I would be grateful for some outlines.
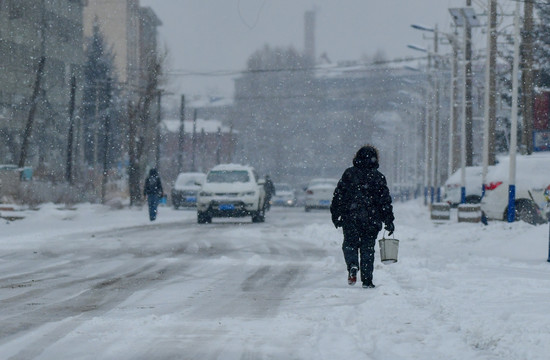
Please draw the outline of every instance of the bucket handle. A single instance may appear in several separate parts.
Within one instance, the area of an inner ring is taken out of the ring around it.
[[[386,239],[385,237],[385,233],[386,231],[384,228],[383,233],[382,239]],[[392,235],[391,235],[394,240],[395,240],[395,235],[393,232]]]

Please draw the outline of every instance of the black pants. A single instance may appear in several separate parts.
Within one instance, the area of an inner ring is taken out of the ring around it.
[[[379,231],[378,229],[371,227],[366,227],[351,223],[343,226],[344,239],[342,247],[343,252],[348,271],[353,266],[360,268],[361,276],[361,281],[364,282],[373,278],[374,259],[376,239]]]
[[[150,221],[152,221],[156,220],[157,212],[157,208],[159,203],[160,197],[157,195],[147,195],[149,213]]]

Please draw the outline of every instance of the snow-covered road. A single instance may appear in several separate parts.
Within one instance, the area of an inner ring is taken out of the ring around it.
[[[331,225],[328,211],[306,213],[301,209],[272,209],[265,224],[254,224],[249,221],[217,221],[209,225],[197,225],[194,212],[162,208],[157,222],[149,224],[145,210],[112,210],[90,205],[73,210],[57,209],[52,204],[20,221],[0,224],[0,352],[2,359],[442,359],[546,359],[550,351],[550,265],[546,261],[548,242],[548,225],[534,227],[523,223],[465,224],[455,223],[433,224],[421,203],[396,204],[396,235],[401,241],[399,263],[383,266],[377,258],[375,269],[375,290],[348,286],[340,247],[342,234]]]

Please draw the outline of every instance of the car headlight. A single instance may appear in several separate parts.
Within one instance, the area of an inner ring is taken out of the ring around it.
[[[257,193],[254,191],[248,191],[250,192],[245,192],[240,195],[244,196],[253,196]]]
[[[210,192],[201,191],[199,194],[199,196],[211,196],[214,194]]]

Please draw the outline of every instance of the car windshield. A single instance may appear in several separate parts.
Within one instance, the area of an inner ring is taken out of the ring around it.
[[[209,183],[227,183],[246,182],[250,181],[249,173],[245,170],[216,170],[212,171],[208,174],[207,181]]]
[[[203,184],[204,182],[205,175],[199,174],[183,174],[179,175],[176,181],[176,185],[177,187],[188,186],[195,186],[198,184]]]
[[[276,184],[275,187],[276,191],[290,191],[292,190],[290,186],[286,184]]]

